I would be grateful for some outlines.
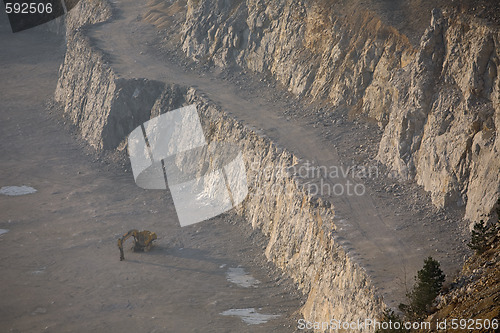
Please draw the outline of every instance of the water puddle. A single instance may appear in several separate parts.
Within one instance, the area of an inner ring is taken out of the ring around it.
[[[31,315],[35,315],[46,314],[47,313],[47,309],[42,307],[38,307],[31,313]]]
[[[260,283],[260,281],[256,279],[245,271],[242,267],[238,267],[234,268],[229,268],[227,272],[226,273],[226,278],[227,280],[240,286],[246,288],[252,287],[256,287],[256,285]]]
[[[0,229],[0,235],[4,234],[10,231],[7,229]]]
[[[25,195],[37,192],[37,190],[31,187],[22,185],[24,186],[5,186],[0,188],[0,194],[11,196],[16,196]]]
[[[46,269],[46,267],[42,267],[39,269],[31,272],[32,275],[39,275],[44,273]]]
[[[247,308],[245,309],[233,309],[227,310],[221,313],[222,315],[227,316],[235,316],[239,317],[244,322],[249,325],[256,325],[265,323],[272,319],[279,317],[281,315],[275,315],[263,314],[259,313],[253,308]]]

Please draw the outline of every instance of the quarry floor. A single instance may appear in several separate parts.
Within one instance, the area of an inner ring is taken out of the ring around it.
[[[294,332],[303,299],[288,280],[282,278],[263,257],[261,233],[252,231],[247,224],[228,213],[204,223],[181,229],[177,224],[173,204],[170,197],[163,192],[143,190],[135,185],[132,176],[94,156],[64,122],[60,114],[46,111],[46,103],[53,95],[64,52],[63,39],[46,34],[28,31],[15,34],[8,32],[0,33],[0,165],[0,186],[32,186],[37,193],[19,196],[0,196],[0,332]],[[155,231],[159,237],[153,250],[147,253],[131,252],[132,240],[125,242],[125,261],[121,262],[116,242],[120,235],[133,228]],[[280,315],[271,319],[264,315]]]
[[[413,277],[423,264],[423,259],[429,256],[439,260],[447,275],[451,277],[457,272],[467,251],[461,226],[460,211],[456,209],[438,210],[433,207],[427,194],[413,183],[402,184],[386,177],[383,166],[374,160],[380,132],[375,124],[349,119],[343,112],[319,108],[287,93],[285,89],[268,77],[236,68],[220,69],[201,66],[183,58],[181,50],[168,48],[169,36],[156,30],[154,26],[143,20],[147,11],[147,7],[131,0],[124,0],[113,4],[113,19],[105,23],[90,27],[87,32],[93,43],[106,54],[114,70],[121,76],[127,78],[146,78],[193,87],[217,104],[228,114],[273,140],[278,146],[286,148],[307,163],[322,167],[339,169],[354,166],[376,167],[378,174],[363,180],[350,177],[343,179],[324,177],[323,181],[332,185],[336,183],[363,183],[366,190],[363,195],[322,195],[333,203],[335,209],[337,230],[335,237],[358,263],[365,268],[387,304],[396,307],[404,298],[405,290],[413,285]],[[317,183],[322,180],[309,178],[303,181]]]

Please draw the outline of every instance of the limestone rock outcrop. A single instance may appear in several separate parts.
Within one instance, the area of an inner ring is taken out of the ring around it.
[[[473,222],[490,213],[500,192],[500,143],[497,132],[500,116],[499,92],[500,88],[500,29],[496,25],[453,8],[432,10],[431,20],[418,45],[411,44],[407,37],[370,10],[343,8],[320,1],[263,1],[251,0],[232,2],[213,0],[189,1],[183,30],[180,36],[182,48],[187,56],[197,61],[210,62],[223,67],[235,64],[254,71],[270,74],[295,94],[316,101],[327,101],[334,112],[348,111],[355,116],[365,116],[376,120],[383,131],[376,158],[389,167],[393,175],[403,180],[415,180],[431,193],[433,202],[438,208],[447,205],[465,206],[465,217]]]
[[[195,89],[151,80],[119,78],[107,62],[104,55],[90,42],[80,24],[93,23],[80,18],[92,16],[86,11],[92,12],[96,9],[82,4],[68,19],[67,53],[61,69],[55,97],[84,139],[98,151],[114,150],[124,140],[130,131],[147,120],[168,110],[195,103],[208,141],[218,140],[237,144],[241,150],[246,165],[249,195],[235,211],[267,236],[268,242],[265,251],[266,257],[280,267],[284,274],[292,278],[308,300],[301,311],[306,320],[328,322],[333,318],[344,321],[355,321],[379,317],[384,306],[365,270],[349,258],[342,246],[336,243],[332,235],[336,227],[333,223],[334,210],[329,203],[311,196],[301,189],[296,179],[285,171],[297,161],[291,153],[276,146],[269,140],[259,136],[256,132],[231,118],[205,97],[198,95]],[[105,6],[105,0],[91,2],[100,7]]]
[[[484,215],[491,212],[499,195],[500,173],[500,139],[497,134],[500,118],[499,97],[500,81],[498,76],[500,51],[499,32],[473,21],[457,16],[444,16],[437,9],[433,13],[432,23],[422,38],[420,48],[415,58],[406,68],[402,68],[390,84],[398,91],[392,102],[389,120],[380,143],[378,157],[405,179],[414,179],[432,194],[433,202],[440,207],[447,205],[466,206],[465,217],[476,222]]]
[[[109,65],[101,51],[92,47],[89,38],[79,29],[88,24],[92,24],[104,21],[111,17],[111,9],[108,3],[104,1],[80,1],[77,7],[72,10],[66,19],[67,47],[65,58],[60,70],[59,78],[55,93],[55,100],[63,105],[65,114],[79,130],[81,135],[90,145],[99,150],[106,150],[115,149],[133,129],[149,119],[150,110],[163,89],[163,83],[140,78],[129,80],[118,77]]]

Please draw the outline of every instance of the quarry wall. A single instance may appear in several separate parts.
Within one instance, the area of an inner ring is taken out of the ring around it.
[[[67,17],[67,50],[54,97],[62,106],[66,115],[78,129],[82,137],[98,151],[114,150],[124,143],[129,132],[147,120],[169,110],[185,105],[196,104],[208,141],[234,142],[242,151],[247,170],[249,194],[246,200],[235,210],[268,238],[264,255],[292,279],[308,299],[302,309],[303,318],[312,321],[329,321],[333,318],[344,321],[352,321],[378,317],[384,306],[365,271],[350,259],[342,247],[334,242],[332,235],[337,227],[333,224],[334,210],[330,204],[305,193],[295,179],[284,171],[296,162],[296,158],[290,153],[276,146],[267,139],[258,135],[255,131],[232,119],[206,98],[199,95],[195,89],[138,78],[134,79],[124,79],[117,76],[103,54],[95,48],[85,34],[86,25],[103,21],[111,17],[112,11],[104,0],[90,0],[79,4]]]
[[[325,1],[257,1],[188,0],[179,37],[180,47],[187,56],[199,62],[210,62],[221,67],[236,65],[273,76],[299,97],[328,106],[330,112],[345,112],[351,117],[375,120],[383,132],[378,148],[377,160],[387,165],[392,175],[407,181],[415,181],[429,191],[436,206],[465,207],[465,217],[474,223],[492,211],[500,194],[500,140],[496,130],[500,125],[500,34],[498,26],[481,19],[452,10],[433,9],[430,22],[417,43],[411,43],[408,38],[369,10],[353,10],[338,12]],[[232,141],[242,149],[247,169],[250,195],[235,211],[267,236],[266,256],[291,277],[308,299],[301,311],[307,320],[326,321],[331,319],[352,320],[378,317],[384,305],[376,294],[368,276],[333,239],[336,227],[333,223],[334,209],[329,203],[305,194],[292,176],[283,171],[297,162],[293,155],[222,112],[217,106],[194,89],[141,78],[124,79],[117,76],[103,54],[85,36],[86,25],[102,22],[112,17],[112,9],[105,0],[82,1],[68,16],[66,22],[67,54],[61,69],[55,97],[84,139],[98,151],[121,149],[129,132],[147,120],[167,110],[196,103],[208,141]]]
[[[291,1],[287,0],[269,1],[251,0],[230,2],[217,0],[189,0],[180,39],[184,53],[195,61],[212,63],[223,68],[235,64],[254,71],[267,73],[285,85],[293,93],[316,102],[326,102],[333,112],[347,112],[353,117],[375,119],[384,133],[379,143],[377,159],[387,165],[393,175],[403,180],[415,181],[431,193],[433,203],[438,207],[450,206],[465,207],[465,218],[475,222],[492,212],[500,192],[500,141],[497,131],[500,120],[500,30],[498,25],[451,8],[447,10],[434,9],[427,28],[416,45],[372,11],[359,6],[341,8],[326,1]]]

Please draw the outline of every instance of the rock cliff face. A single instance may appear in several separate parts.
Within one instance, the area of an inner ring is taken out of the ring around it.
[[[213,63],[219,66],[229,66],[233,64],[272,75],[292,92],[315,101],[327,102],[335,112],[349,112],[351,116],[374,118],[383,130],[377,158],[389,167],[393,175],[405,180],[415,180],[431,193],[434,204],[439,207],[447,205],[465,206],[465,217],[473,221],[491,212],[500,191],[500,140],[497,134],[500,116],[500,81],[498,73],[500,69],[500,31],[497,25],[451,8],[446,11],[433,9],[430,23],[418,43],[411,44],[406,36],[391,26],[373,11],[344,7],[323,1],[263,1],[251,0],[231,2],[214,0],[187,1],[187,13],[180,39],[185,54],[196,61]]]
[[[154,102],[163,89],[163,83],[141,79],[127,80],[117,77],[101,52],[90,45],[90,41],[80,29],[86,25],[104,21],[111,17],[111,9],[106,1],[81,1],[75,9],[70,12],[66,21],[67,37],[67,49],[64,62],[60,70],[60,75],[55,94],[55,99],[64,106],[64,112],[79,129],[82,137],[91,145],[98,150],[104,150],[115,149],[133,129],[149,119],[149,113]]]
[[[178,41],[187,55],[199,62],[210,62],[223,67],[234,64],[271,75],[301,97],[330,105],[332,112],[344,112],[353,117],[366,117],[376,120],[383,131],[377,156],[398,178],[416,181],[432,194],[433,202],[438,206],[452,205],[465,206],[465,217],[475,221],[492,210],[499,195],[500,175],[500,140],[497,133],[500,123],[500,33],[497,26],[451,9],[447,11],[434,10],[419,42],[412,41],[379,17],[376,11],[343,8],[320,1],[293,2],[284,0],[267,2],[253,0],[239,1],[198,0],[188,2],[184,18],[182,6],[177,5],[173,13],[184,22]],[[383,306],[366,274],[332,238],[334,210],[328,203],[305,194],[294,178],[282,171],[296,162],[295,157],[226,115],[209,100],[197,94],[195,89],[140,78],[126,79],[117,76],[102,53],[93,46],[85,34],[85,26],[107,20],[111,15],[111,9],[105,0],[81,1],[66,19],[67,50],[55,96],[84,139],[99,151],[113,150],[119,147],[132,129],[165,110],[196,103],[209,141],[224,140],[238,144],[243,153],[247,168],[250,194],[237,211],[269,238],[265,255],[292,278],[308,298],[302,311],[306,320],[327,321],[333,318],[345,321],[377,317]],[[254,165],[269,172],[256,172]]]
[[[195,89],[142,79],[120,79],[107,63],[104,55],[94,48],[81,27],[85,24],[98,22],[107,19],[107,14],[91,21],[82,18],[89,17],[98,7],[100,12],[110,13],[105,1],[101,0],[80,4],[67,19],[67,43],[67,54],[62,66],[55,96],[67,115],[78,128],[83,138],[99,151],[116,149],[132,129],[165,110],[196,103],[208,141],[216,140],[235,143],[240,147],[246,164],[249,192],[248,198],[235,210],[255,227],[259,229],[269,238],[264,254],[296,282],[308,299],[301,311],[307,320],[328,321],[332,318],[344,321],[378,317],[383,308],[383,302],[376,295],[371,282],[365,271],[350,259],[340,245],[335,243],[332,234],[336,228],[333,223],[334,211],[330,204],[306,194],[294,178],[284,171],[296,162],[295,157],[226,115],[209,100],[197,94]]]
[[[498,197],[500,180],[500,139],[497,134],[500,119],[499,96],[500,81],[498,76],[500,48],[498,31],[474,21],[458,16],[444,16],[435,9],[430,27],[425,32],[415,59],[388,84],[398,88],[398,93],[393,99],[389,119],[380,144],[378,157],[404,178],[414,179],[432,194],[433,203],[441,207],[449,204],[466,205],[465,217],[477,222],[481,215],[490,213]]]
[[[369,279],[364,270],[351,260],[340,245],[335,243],[332,234],[337,227],[333,224],[334,211],[330,204],[305,193],[298,183],[286,170],[296,162],[296,158],[290,153],[275,146],[268,140],[258,136],[254,131],[246,127],[224,114],[208,100],[196,94],[196,90],[191,88],[183,95],[179,95],[179,88],[175,86],[166,89],[153,108],[153,114],[159,114],[161,110],[193,103],[197,105],[203,127],[209,141],[217,141],[233,143],[240,147],[246,164],[249,196],[236,211],[256,228],[261,230],[269,240],[265,250],[266,257],[272,261],[296,282],[299,288],[309,298],[301,311],[307,320],[328,321],[332,318],[343,320],[353,320],[377,317],[382,308],[382,302],[376,295]]]

